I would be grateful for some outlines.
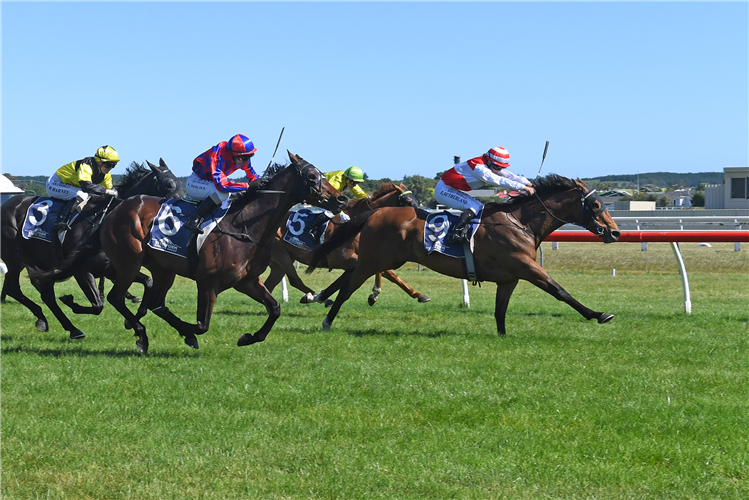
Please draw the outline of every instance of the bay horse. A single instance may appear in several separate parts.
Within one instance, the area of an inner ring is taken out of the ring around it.
[[[72,323],[56,302],[53,280],[41,278],[39,271],[50,272],[91,236],[114,207],[129,196],[144,194],[155,195],[166,198],[178,198],[183,196],[182,184],[161,158],[159,167],[147,161],[148,167],[133,161],[115,185],[120,199],[104,196],[92,195],[66,235],[60,248],[56,249],[53,243],[33,238],[25,239],[21,233],[29,208],[40,196],[17,196],[10,199],[0,207],[0,222],[2,226],[0,246],[0,255],[8,268],[3,285],[2,296],[10,296],[29,309],[36,318],[35,326],[39,331],[48,332],[49,325],[41,307],[24,295],[20,287],[19,277],[24,268],[28,268],[31,282],[39,292],[43,301],[73,340],[82,338],[86,335]],[[99,314],[103,308],[103,299],[94,279],[101,277],[114,278],[113,270],[103,252],[99,251],[77,267],[73,275],[92,306],[83,306],[75,303],[71,294],[60,297],[60,301],[67,305],[77,314]],[[140,274],[137,281],[145,286],[151,285],[148,277]]]
[[[332,186],[315,166],[289,151],[290,166],[273,165],[247,190],[234,199],[226,214],[206,237],[197,255],[197,266],[193,268],[188,259],[154,249],[148,245],[152,222],[160,210],[159,198],[138,195],[120,204],[102,224],[99,241],[116,271],[117,279],[106,298],[125,318],[127,326],[134,329],[137,349],[146,354],[149,346],[145,327],[139,320],[150,310],[178,331],[188,346],[199,348],[196,336],[208,331],[217,294],[232,288],[263,304],[269,316],[257,333],[240,335],[237,344],[243,346],[263,341],[280,315],[280,305],[265,287],[260,277],[269,264],[273,239],[288,210],[297,203],[306,202],[338,213],[345,205],[348,199]],[[197,283],[197,324],[190,324],[180,319],[165,306],[165,298],[177,275],[184,276]],[[136,315],[125,306],[126,292],[143,265],[151,272],[153,284],[144,296]],[[66,271],[62,269],[58,278],[65,279]],[[83,250],[74,259],[86,258]]]
[[[601,237],[604,243],[616,242],[620,235],[617,225],[606,209],[600,197],[579,179],[573,180],[554,174],[535,180],[536,195],[517,198],[510,203],[486,203],[475,235],[473,255],[477,281],[490,281],[497,284],[495,303],[495,317],[498,334],[506,334],[505,318],[510,296],[521,278],[571,306],[588,320],[595,319],[601,324],[613,319],[613,314],[593,311],[580,303],[550,277],[536,261],[536,252],[542,241],[558,228],[569,223],[581,226]],[[449,257],[437,252],[427,253],[424,243],[426,211],[409,208],[383,208],[375,212],[369,212],[340,226],[331,239],[316,249],[307,272],[311,272],[325,256],[358,233],[360,234],[359,259],[355,267],[344,272],[337,282],[323,292],[323,298],[340,289],[335,301],[323,322],[323,330],[329,330],[342,305],[372,274],[388,269],[396,269],[407,262],[417,262],[438,273],[457,278],[468,279],[464,258]]]
[[[291,285],[305,294],[299,302],[304,303],[318,302],[315,298],[317,294],[303,282],[296,271],[294,260],[309,265],[312,255],[312,249],[299,247],[284,240],[284,236],[289,229],[283,225],[278,231],[274,239],[270,267],[271,272],[264,281],[266,287],[271,293],[284,276],[288,276]],[[419,206],[418,200],[402,183],[398,186],[391,182],[383,183],[372,195],[365,198],[350,200],[343,212],[351,218],[367,211],[387,206]],[[354,266],[357,258],[358,242],[358,234],[346,245],[339,248],[333,253],[327,256],[327,266],[332,269],[347,269]],[[421,303],[429,301],[429,297],[413,289],[404,282],[391,270],[376,274],[373,292],[368,299],[370,307],[375,303],[381,290],[381,276],[396,284],[411,297],[416,299]],[[329,239],[338,225],[343,222],[339,214],[327,226],[324,235],[324,240]],[[329,299],[324,303],[329,307],[333,302]],[[287,218],[293,216],[294,212],[289,212]]]

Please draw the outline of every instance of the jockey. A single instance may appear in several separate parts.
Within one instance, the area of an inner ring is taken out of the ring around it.
[[[221,142],[194,159],[192,171],[186,182],[186,192],[190,198],[202,202],[188,220],[185,226],[192,231],[202,235],[203,231],[200,226],[205,216],[229,197],[232,193],[247,190],[249,182],[255,181],[258,177],[251,165],[251,159],[257,150],[252,141],[245,135],[237,134],[226,142]],[[240,169],[246,173],[247,182],[240,182],[229,180],[228,176]]]
[[[351,166],[345,170],[329,172],[324,174],[329,183],[339,191],[343,192],[345,188],[349,189],[356,199],[366,198],[367,194],[358,184],[364,181],[364,173],[358,166]],[[336,215],[326,210],[318,214],[310,223],[311,228],[310,232],[314,240],[318,242],[322,234],[321,227],[324,222],[332,219]]]
[[[110,173],[119,161],[118,153],[110,146],[106,145],[99,148],[93,157],[88,157],[63,165],[49,178],[46,184],[46,188],[50,197],[61,200],[66,200],[67,202],[59,214],[54,226],[56,230],[71,230],[68,220],[73,210],[80,212],[87,202],[90,194],[117,196],[117,192],[113,187],[113,181]]]
[[[487,185],[510,188],[519,191],[523,190],[532,195],[535,191],[530,182],[525,177],[514,174],[507,170],[509,166],[509,152],[502,147],[494,147],[483,155],[458,164],[444,173],[435,188],[435,198],[437,202],[448,207],[463,211],[458,222],[450,231],[446,239],[448,244],[467,242],[466,226],[469,220],[476,216],[482,208],[483,204],[465,192]]]

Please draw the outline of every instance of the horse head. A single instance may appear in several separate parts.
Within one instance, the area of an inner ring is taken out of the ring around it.
[[[298,174],[298,178],[301,182],[296,182],[295,194],[300,200],[335,212],[336,213],[342,210],[347,204],[347,198],[339,191],[330,184],[322,173],[316,167],[299,156],[294,154],[287,150],[291,162],[293,166]]]
[[[414,208],[419,208],[419,202],[415,195],[401,182],[400,187],[401,192],[398,199],[398,206],[402,207],[405,206],[410,206]]]
[[[158,190],[159,194],[167,198],[175,199],[182,198],[185,194],[181,182],[170,169],[161,157],[159,160],[159,166],[157,166],[148,161],[147,162],[153,174]]]
[[[578,178],[575,182],[581,192],[582,214],[581,212],[582,221],[581,225],[591,232],[601,237],[604,243],[611,243],[616,242],[621,234],[617,225],[605,206],[602,199],[598,194],[595,189],[591,190],[583,181]]]

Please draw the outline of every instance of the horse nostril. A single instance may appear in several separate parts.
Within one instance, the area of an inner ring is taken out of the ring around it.
[[[620,237],[621,233],[620,231],[612,231],[611,233],[613,237],[617,238],[618,239]]]

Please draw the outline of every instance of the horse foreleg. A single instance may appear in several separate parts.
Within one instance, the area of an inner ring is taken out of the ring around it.
[[[391,270],[388,270],[381,274],[387,279],[398,286],[411,297],[417,299],[421,303],[427,302],[431,300],[428,296],[424,295],[412,288],[404,282]]]
[[[377,273],[375,276],[375,280],[371,295],[368,298],[368,303],[371,307],[375,304],[382,289],[381,285],[381,281],[382,273]]]
[[[171,272],[162,271],[153,273],[153,286],[148,294],[147,308],[174,328],[184,339],[185,344],[195,349],[200,348],[196,336],[202,334],[208,330],[210,319],[215,301],[216,294],[211,288],[206,292],[202,291],[201,285],[198,286],[198,293],[197,324],[189,324],[178,317],[165,306],[165,298],[177,275]],[[139,314],[143,307],[142,305],[139,309]]]
[[[596,318],[599,324],[605,323],[612,319],[615,315],[607,313],[594,311],[583,305],[575,299],[563,288],[550,277],[543,268],[535,262],[530,262],[529,268],[530,274],[523,278],[551,295],[557,299],[566,303],[577,311],[588,320]]]
[[[519,280],[515,280],[507,283],[497,283],[497,288],[495,300],[495,318],[498,332],[501,336],[506,334],[505,323],[506,313],[510,298]]]
[[[40,293],[42,299],[64,329],[69,332],[70,339],[77,339],[84,338],[85,334],[73,325],[69,318],[65,315],[57,303],[57,302],[54,290],[54,281],[50,279],[40,282],[34,279],[32,281]],[[95,284],[94,285],[94,289],[96,289]]]
[[[60,302],[65,304],[76,314],[88,314],[99,315],[103,309],[104,304],[102,299],[101,290],[103,286],[103,277],[100,281],[97,288],[96,280],[93,275],[89,273],[74,275],[79,286],[92,306],[83,306],[74,302],[73,295],[66,295],[59,297]]]
[[[244,333],[240,336],[237,343],[238,346],[245,346],[264,341],[274,324],[280,316],[280,304],[272,295],[265,286],[259,277],[253,278],[247,277],[234,287],[238,291],[245,294],[264,305],[268,314],[268,318],[259,330],[253,334]]]
[[[23,294],[20,285],[20,275],[22,267],[17,267],[8,263],[8,271],[5,276],[2,291],[6,294],[26,307],[36,318],[35,327],[42,332],[48,332],[49,326],[45,316],[41,307]]]

